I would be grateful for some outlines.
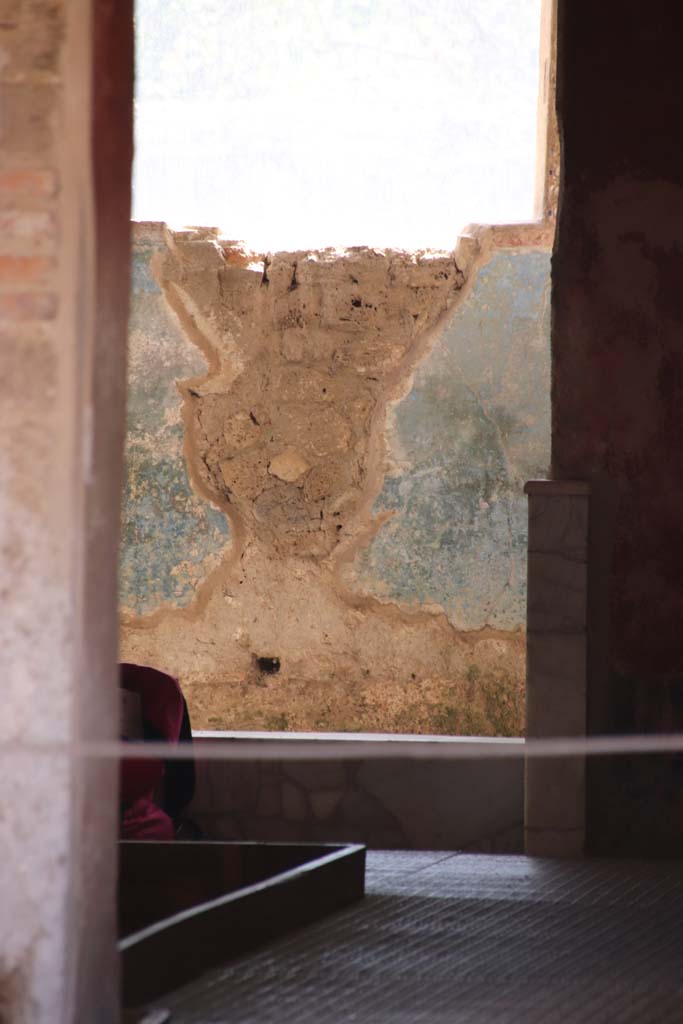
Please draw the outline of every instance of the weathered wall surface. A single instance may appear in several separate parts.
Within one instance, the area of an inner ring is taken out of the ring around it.
[[[437,343],[416,372],[409,394],[390,409],[387,426],[389,469],[375,508],[376,514],[393,513],[360,557],[358,581],[366,591],[408,604],[440,605],[459,629],[481,629],[487,625],[506,630],[520,629],[525,623],[526,525],[527,513],[523,483],[547,470],[550,390],[548,355],[549,313],[549,252],[519,249],[499,249],[481,267],[468,297],[440,332]]]
[[[362,249],[253,256],[209,230],[174,232],[138,225],[138,284],[134,296],[129,487],[124,516],[124,657],[152,662],[181,676],[197,726],[222,728],[331,729],[515,734],[523,730],[524,478],[545,474],[548,454],[548,241],[543,229],[491,231],[464,240],[455,254],[418,254]],[[163,526],[164,500],[174,508],[175,533]],[[180,443],[179,414],[185,423],[184,462],[172,459]],[[204,355],[209,370],[199,377],[193,348]],[[230,535],[216,526],[216,509],[228,517]],[[151,547],[145,559],[134,550],[138,535]],[[170,430],[175,430],[171,448],[155,443]],[[171,384],[185,365],[191,378]],[[172,584],[154,579],[157,566]]]
[[[227,517],[192,490],[183,453],[184,430],[177,382],[205,374],[207,361],[187,337],[167,303],[154,276],[155,257],[160,254],[161,232],[153,227],[146,231],[139,227],[132,262],[132,302],[129,329],[129,352],[126,461],[122,547],[119,574],[121,608],[134,614],[150,613],[166,602],[180,608],[195,599],[197,587],[219,562],[228,541],[229,529]]]

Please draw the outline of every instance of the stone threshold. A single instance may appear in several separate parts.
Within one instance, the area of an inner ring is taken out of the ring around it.
[[[202,745],[221,742],[246,746],[253,757],[272,757],[313,759],[338,757],[342,759],[395,758],[438,759],[485,758],[488,753],[498,757],[507,753],[511,756],[520,756],[525,742],[523,737],[456,736],[375,733],[319,733],[251,731],[217,731],[195,730],[192,737]]]

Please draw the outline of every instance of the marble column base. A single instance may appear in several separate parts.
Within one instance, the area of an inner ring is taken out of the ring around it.
[[[586,667],[587,557],[589,489],[586,483],[569,481],[532,481],[524,487],[529,499],[527,639],[527,739],[586,735]],[[527,757],[525,772],[525,849],[530,856],[577,857],[583,853],[585,837],[585,758],[536,758]]]

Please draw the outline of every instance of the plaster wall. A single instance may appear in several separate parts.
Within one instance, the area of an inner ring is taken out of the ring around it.
[[[452,253],[356,249],[262,255],[248,252],[208,228],[174,232],[159,224],[135,227],[124,540],[121,561],[122,657],[153,663],[181,677],[198,728],[419,732],[517,735],[524,728],[525,478],[545,475],[549,454],[549,229],[532,225],[468,232]]]
[[[559,7],[558,68],[558,108],[563,146],[564,176],[553,277],[553,476],[588,481],[591,487],[591,526],[589,538],[588,727],[593,733],[683,730],[683,661],[679,630],[683,613],[681,521],[683,481],[680,445],[683,367],[681,352],[681,233],[683,229],[683,150],[673,126],[680,113],[680,65],[677,41],[683,28],[680,9],[649,11],[645,19],[638,4],[609,2],[597,6],[584,0],[561,0]],[[670,852],[683,849],[683,794],[678,757],[596,759],[588,765],[589,848],[606,852]]]

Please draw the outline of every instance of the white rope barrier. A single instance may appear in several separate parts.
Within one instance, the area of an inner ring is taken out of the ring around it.
[[[155,742],[88,741],[72,744],[16,738],[4,741],[0,747],[0,757],[33,756],[67,756],[77,759],[119,760],[125,758],[140,759],[185,760],[189,757],[197,762],[230,761],[344,761],[392,759],[429,761],[442,760],[486,760],[502,758],[552,758],[683,753],[683,733],[622,735],[533,739],[372,734],[269,734],[265,733],[217,734],[196,734],[193,746]]]

